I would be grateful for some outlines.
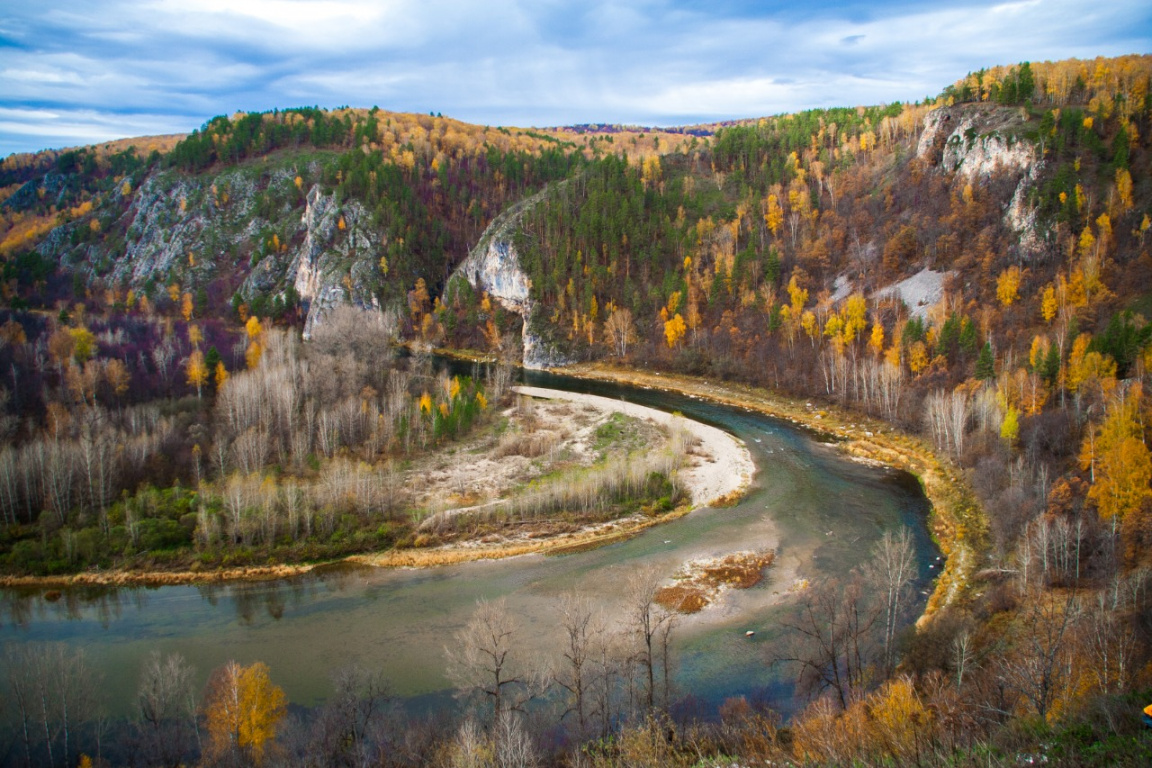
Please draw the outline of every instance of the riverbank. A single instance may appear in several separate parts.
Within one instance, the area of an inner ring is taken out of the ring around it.
[[[688,452],[687,463],[677,473],[678,480],[692,501],[660,515],[635,515],[552,535],[531,525],[506,537],[469,541],[433,548],[395,550],[349,557],[349,561],[381,567],[428,567],[535,554],[566,554],[620,541],[656,525],[684,516],[696,507],[728,505],[735,502],[751,483],[755,468],[750,452],[742,442],[722,430],[673,414],[619,400],[591,395],[517,385],[514,391],[531,399],[570,404],[604,414],[616,413],[657,425],[665,429],[681,428],[687,431],[695,443]]]
[[[682,375],[621,368],[604,363],[570,365],[554,372],[564,375],[677,393],[759,412],[835,438],[835,447],[856,460],[886,465],[909,472],[917,478],[932,508],[928,524],[934,539],[946,559],[921,620],[929,617],[943,607],[965,602],[975,585],[977,572],[982,568],[988,547],[988,524],[982,508],[962,478],[961,471],[950,462],[937,456],[930,446],[922,440],[902,432],[882,421],[833,406],[781,397],[761,388]]]
[[[504,416],[518,427],[531,427],[528,435],[510,429],[497,435],[483,435],[425,457],[405,475],[415,504],[425,512],[417,541],[427,544],[352,555],[321,563],[161,571],[114,569],[53,576],[0,576],[0,586],[30,588],[158,586],[285,578],[301,574],[322,563],[347,562],[394,568],[421,568],[526,555],[570,553],[620,541],[655,525],[683,516],[696,507],[732,504],[749,485],[755,470],[749,450],[738,440],[722,430],[672,414],[615,399],[530,387],[515,387],[516,392],[533,405],[512,407]],[[439,545],[436,530],[451,521],[478,515],[514,500],[516,492],[549,472],[582,472],[601,455],[627,462],[623,454],[640,445],[652,453],[674,429],[688,434],[688,444],[675,480],[691,502],[666,510],[649,509],[612,520],[583,523],[551,519],[503,526],[498,530],[476,530]]]

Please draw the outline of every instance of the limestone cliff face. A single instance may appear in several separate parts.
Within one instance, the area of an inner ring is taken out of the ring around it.
[[[993,174],[1006,173],[1017,176],[1019,180],[1012,197],[1005,205],[1005,222],[1020,235],[1020,247],[1024,255],[1036,254],[1044,245],[1037,231],[1035,211],[1027,205],[1028,190],[1033,184],[1043,165],[1034,146],[1028,140],[1017,137],[1016,132],[1024,123],[1020,109],[980,104],[936,109],[926,115],[923,130],[917,146],[917,157],[956,175],[958,182],[973,184],[987,181]]]
[[[95,272],[116,283],[139,289],[150,283],[159,287],[174,282],[186,287],[203,285],[228,272],[244,276],[237,289],[243,299],[286,297],[292,287],[307,310],[306,337],[332,307],[347,302],[368,310],[380,310],[378,295],[384,276],[378,264],[386,236],[373,226],[369,214],[358,201],[338,203],[334,195],[325,195],[317,184],[308,191],[301,214],[299,190],[295,186],[296,169],[286,167],[255,174],[238,168],[218,175],[190,176],[162,170],[144,178],[118,222],[125,230],[124,240],[113,250],[105,243],[76,242],[67,226],[55,228],[37,247],[41,254],[83,271]],[[277,250],[266,245],[274,232],[284,246]]]
[[[532,317],[535,307],[530,295],[531,281],[521,267],[511,237],[521,216],[531,207],[543,199],[546,191],[525,199],[498,215],[485,231],[476,245],[454,273],[467,279],[472,286],[485,291],[506,309],[523,317],[523,365],[527,368],[543,368],[561,365],[571,362],[561,351],[541,337],[532,327]]]
[[[293,285],[300,298],[309,307],[303,337],[309,338],[314,328],[333,307],[349,302],[362,309],[380,311],[380,304],[373,291],[374,284],[383,277],[378,266],[379,254],[374,244],[381,241],[382,236],[370,227],[368,214],[357,201],[340,207],[333,195],[324,195],[319,186],[313,186],[308,193],[306,207],[299,223],[304,235],[302,244],[290,252],[291,258],[282,262],[285,270],[282,282]],[[256,278],[258,270],[254,270],[248,282]]]

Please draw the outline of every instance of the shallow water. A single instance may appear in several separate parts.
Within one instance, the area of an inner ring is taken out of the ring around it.
[[[677,691],[692,693],[711,707],[729,695],[767,696],[784,712],[792,708],[789,671],[769,664],[781,641],[776,626],[791,608],[779,599],[794,579],[844,574],[861,563],[883,532],[905,526],[913,531],[920,576],[915,592],[922,608],[937,554],[924,526],[928,504],[914,478],[899,471],[874,468],[846,459],[819,436],[757,413],[667,393],[527,372],[526,384],[598,394],[683,413],[731,432],[748,443],[758,470],[752,488],[738,507],[700,510],[620,543],[568,556],[535,556],[422,570],[385,570],[339,565],[285,580],[217,586],[66,590],[58,601],[48,602],[42,590],[0,590],[0,642],[4,646],[55,641],[82,645],[105,678],[103,688],[113,714],[123,714],[132,701],[143,657],[151,650],[178,651],[196,666],[201,683],[212,669],[231,659],[244,663],[263,661],[294,703],[312,705],[329,693],[331,672],[354,662],[384,672],[396,693],[416,709],[444,704],[451,690],[444,673],[444,648],[480,599],[504,597],[523,625],[522,641],[528,650],[545,656],[555,644],[557,597],[574,588],[594,598],[611,615],[620,609],[621,587],[631,570],[651,564],[671,576],[685,560],[746,549],[776,547],[778,562],[756,589],[728,593],[717,606],[681,621],[675,636]]]

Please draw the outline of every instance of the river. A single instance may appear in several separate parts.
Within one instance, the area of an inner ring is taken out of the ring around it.
[[[747,442],[758,470],[750,491],[736,507],[699,510],[623,542],[576,554],[526,557],[421,570],[386,570],[338,565],[280,581],[203,586],[67,590],[51,601],[43,590],[0,590],[0,642],[5,646],[53,642],[81,645],[103,676],[102,690],[112,714],[124,714],[132,703],[143,658],[152,650],[182,653],[196,668],[200,684],[212,669],[231,659],[245,664],[262,660],[293,703],[312,706],[328,695],[332,671],[352,663],[383,672],[394,691],[414,712],[447,703],[452,688],[444,673],[444,649],[480,599],[504,598],[520,622],[524,651],[544,656],[557,646],[557,599],[566,591],[576,589],[595,599],[611,615],[621,609],[621,586],[633,569],[652,565],[671,576],[685,560],[749,549],[775,547],[779,557],[765,580],[754,589],[727,593],[715,607],[681,620],[674,636],[676,690],[691,693],[708,708],[733,695],[768,698],[785,713],[793,709],[792,670],[770,663],[783,647],[779,624],[794,608],[787,596],[796,579],[843,575],[862,563],[883,532],[906,526],[913,534],[918,567],[915,614],[921,611],[940,561],[925,527],[928,504],[915,479],[904,472],[868,466],[848,459],[822,437],[761,414],[674,394],[526,371],[525,384],[619,398],[684,415],[727,430]]]

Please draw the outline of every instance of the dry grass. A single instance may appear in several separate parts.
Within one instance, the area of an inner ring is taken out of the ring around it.
[[[701,588],[679,585],[661,588],[655,598],[658,603],[668,610],[684,614],[691,614],[699,612],[711,602],[709,598]]]
[[[544,455],[555,449],[568,435],[550,431],[519,432],[505,433],[492,452],[492,457],[497,459],[512,456],[522,456],[528,458],[536,458]]]
[[[748,589],[760,583],[765,569],[771,566],[775,558],[774,551],[734,553],[717,559],[688,563],[676,577],[678,584],[660,589],[657,593],[656,601],[669,610],[687,614],[698,612],[707,606],[725,589]]]
[[[207,571],[126,571],[86,572],[65,576],[0,576],[0,587],[54,587],[95,586],[119,587],[124,586],[166,586],[208,583],[239,580],[252,581],[281,579],[307,572],[312,569],[313,565],[273,565],[229,568]]]

